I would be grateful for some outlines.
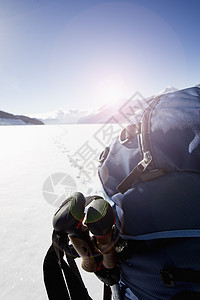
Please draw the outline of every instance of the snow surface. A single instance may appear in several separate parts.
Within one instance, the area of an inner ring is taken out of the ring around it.
[[[81,160],[78,156],[79,150],[84,148],[86,144],[100,153],[104,147],[94,138],[96,134],[100,130],[102,125],[57,125],[39,126],[0,126],[1,147],[0,164],[1,168],[0,177],[0,207],[1,213],[0,224],[1,228],[0,235],[1,244],[0,251],[0,264],[1,268],[0,279],[0,299],[9,300],[22,299],[34,299],[40,300],[47,299],[46,293],[43,282],[42,266],[44,257],[51,243],[52,223],[52,218],[56,208],[46,200],[43,195],[44,183],[50,175],[60,172],[70,175],[74,179],[78,191],[80,191],[85,195],[100,194],[100,190],[98,177],[94,174],[90,175],[89,180],[79,172],[82,170]],[[93,300],[98,300],[102,299],[103,284],[95,276],[84,271],[81,271],[86,285]]]

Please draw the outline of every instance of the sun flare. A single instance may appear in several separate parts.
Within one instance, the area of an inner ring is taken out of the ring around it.
[[[112,105],[116,103],[122,98],[126,97],[127,95],[127,88],[124,82],[123,78],[120,77],[122,76],[116,75],[112,75],[114,76],[110,76],[106,79],[101,82],[98,88],[98,98],[102,103]]]

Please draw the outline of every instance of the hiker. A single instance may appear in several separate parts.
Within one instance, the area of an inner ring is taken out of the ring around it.
[[[52,238],[53,243],[47,253],[43,264],[44,276],[44,281],[49,299],[74,299],[72,300],[80,299],[80,294],[82,299],[91,299],[88,294],[74,260],[77,257],[82,257],[82,268],[86,271],[95,273],[97,277],[105,283],[105,299],[111,299],[111,291],[106,286],[116,286],[112,288],[113,293],[119,293],[119,289],[117,285],[119,281],[120,270],[116,263],[116,254],[114,246],[113,233],[112,228],[114,224],[114,215],[111,206],[102,197],[96,196],[90,197],[86,199],[81,193],[74,193],[61,205],[55,214],[53,220],[53,224],[54,230]],[[85,205],[87,209],[86,221],[83,224]],[[94,235],[95,241],[90,237],[89,230]],[[64,252],[67,258],[67,264],[63,259]],[[69,245],[70,240],[72,244],[71,248]],[[89,202],[88,206],[85,201]],[[118,299],[119,294],[116,299]]]
[[[62,260],[61,253],[70,254],[75,251],[75,256],[82,256],[82,266],[85,270],[94,272],[105,284],[104,300],[113,298],[125,300],[200,300],[200,183],[200,87],[194,87],[154,97],[148,100],[148,107],[142,112],[138,122],[133,121],[124,128],[119,137],[101,154],[98,172],[103,188],[102,197],[96,196],[87,198],[80,193],[73,195],[66,200],[53,217],[54,235],[54,250],[57,254],[57,260],[62,267]],[[72,247],[69,246],[70,235]],[[70,271],[76,268],[70,266]],[[66,279],[69,294],[69,284]]]

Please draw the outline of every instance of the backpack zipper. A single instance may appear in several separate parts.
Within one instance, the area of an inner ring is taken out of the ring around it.
[[[142,176],[144,172],[151,163],[153,163],[153,159],[151,151],[149,134],[150,132],[150,119],[152,111],[155,106],[159,101],[161,97],[162,96],[157,96],[159,97],[156,97],[145,111],[140,122],[141,123],[140,142],[143,158],[122,182],[117,186],[117,190],[121,193],[124,194],[132,185],[136,180]]]
[[[138,163],[137,168],[138,168],[142,171],[140,172],[144,172],[149,165],[153,160],[150,144],[150,140],[149,136],[150,130],[150,122],[151,114],[153,109],[160,99],[160,96],[157,96],[145,111],[142,117],[141,123],[141,127],[140,140],[141,148],[143,156],[143,159]]]

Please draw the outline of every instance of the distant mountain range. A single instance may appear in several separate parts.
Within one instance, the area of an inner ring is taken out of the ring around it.
[[[149,100],[153,97],[144,98],[139,92],[136,92],[132,97],[127,100],[124,100],[124,99],[113,105],[107,105],[101,108],[98,112],[99,113],[89,115],[84,117],[79,120],[79,123],[124,123],[128,122],[132,119],[136,118],[142,113],[144,109],[148,104]],[[167,87],[166,89],[160,92],[159,93],[159,94],[163,94],[173,92],[177,90],[176,88],[172,87]]]
[[[26,116],[20,115],[13,115],[13,114],[2,111],[0,111],[0,125],[41,125],[45,124],[41,121],[35,118],[31,118]]]
[[[51,112],[47,112],[34,115],[34,116],[45,124],[47,125],[71,124],[75,124],[79,123],[79,120],[84,117],[94,113],[94,114],[97,113],[98,110],[81,110],[77,109],[61,110],[62,109]]]
[[[59,110],[52,112],[35,115],[36,118],[40,120],[45,124],[87,124],[110,123],[124,123],[128,121],[139,113],[147,105],[150,98],[146,99],[139,93],[135,93],[130,99],[122,100],[115,104],[109,104],[92,111],[90,110]],[[160,94],[172,92],[178,90],[173,87],[168,87],[159,93]]]
[[[122,100],[115,104],[105,105],[95,110],[81,110],[77,109],[61,110],[39,114],[31,117],[24,116],[14,115],[0,111],[0,125],[19,125],[32,124],[36,125],[47,124],[47,125],[52,124],[89,124],[112,123],[127,123],[132,119],[137,118],[148,104],[148,102],[153,96],[145,99],[140,93],[135,93],[130,99]],[[160,92],[156,95],[164,94],[172,92],[177,91],[177,89],[170,86]],[[196,86],[200,87],[200,85]]]

